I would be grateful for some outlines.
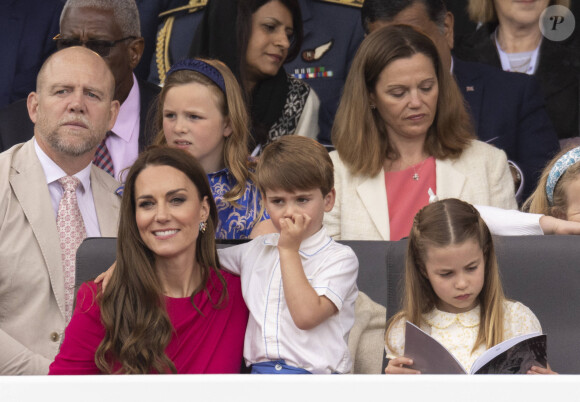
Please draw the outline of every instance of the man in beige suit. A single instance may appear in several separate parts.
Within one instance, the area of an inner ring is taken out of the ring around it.
[[[63,266],[57,221],[57,211],[64,190],[57,180],[65,176],[76,176],[81,184],[76,191],[80,211],[87,236],[116,236],[120,200],[115,191],[119,185],[112,177],[91,163],[97,147],[107,132],[113,127],[119,108],[119,103],[113,99],[115,85],[113,75],[101,57],[86,48],[72,47],[55,53],[46,61],[38,75],[36,91],[29,95],[27,104],[30,116],[35,125],[34,138],[0,154],[0,374],[8,375],[29,374],[45,374],[58,351],[65,330],[65,293]]]

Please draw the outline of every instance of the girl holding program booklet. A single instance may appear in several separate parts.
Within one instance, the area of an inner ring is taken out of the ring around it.
[[[476,209],[468,203],[455,199],[448,199],[427,205],[414,218],[408,245],[403,309],[389,320],[386,333],[386,352],[390,360],[386,369],[386,374],[420,374],[418,370],[409,367],[413,365],[412,359],[404,357],[405,337],[405,322],[409,321],[428,333],[446,347],[469,372],[473,363],[484,351],[501,342],[519,335],[542,331],[540,323],[531,310],[522,304],[505,298],[503,291],[491,235]],[[528,373],[544,374],[555,373],[548,368],[533,366]]]

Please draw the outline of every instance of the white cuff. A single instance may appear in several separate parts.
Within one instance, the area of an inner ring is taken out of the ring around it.
[[[506,210],[496,207],[475,205],[481,216],[488,226],[493,235],[511,236],[532,235],[542,235],[544,234],[541,228],[539,221],[543,215],[539,214],[534,214],[522,212],[515,210]]]

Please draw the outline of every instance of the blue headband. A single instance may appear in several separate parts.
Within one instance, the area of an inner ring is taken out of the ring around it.
[[[566,171],[569,167],[580,161],[580,146],[569,151],[559,158],[554,165],[550,171],[547,181],[546,186],[546,193],[550,206],[554,205],[553,204],[553,195],[555,187],[561,177]]]
[[[196,59],[186,59],[178,62],[173,65],[168,72],[166,76],[169,76],[175,72],[182,70],[187,70],[197,72],[207,77],[213,82],[221,89],[224,94],[226,94],[225,83],[224,79],[221,73],[214,67],[203,61]]]

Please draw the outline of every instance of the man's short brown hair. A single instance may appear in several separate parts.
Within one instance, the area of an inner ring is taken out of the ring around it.
[[[298,190],[307,190],[317,188],[321,190],[323,196],[327,195],[334,187],[334,171],[332,162],[325,147],[313,139],[296,135],[288,135],[280,138],[267,146],[260,157],[257,168],[257,183],[264,197],[267,190],[282,190],[290,192]]]

